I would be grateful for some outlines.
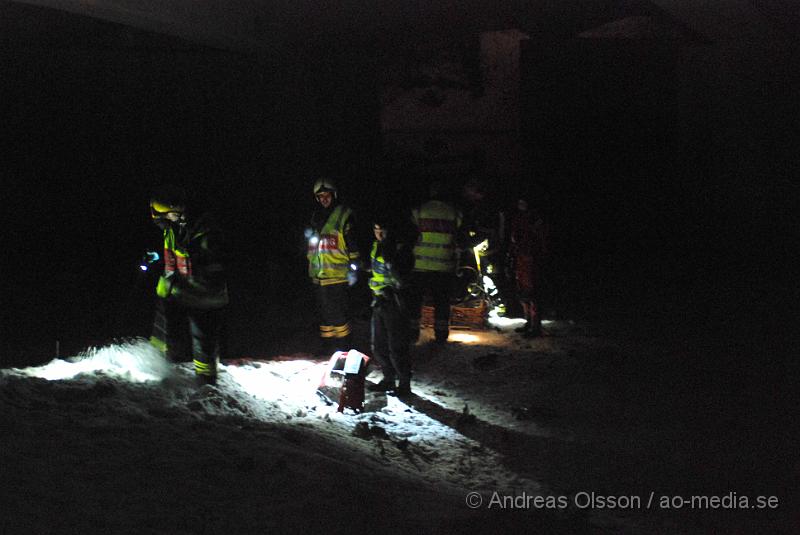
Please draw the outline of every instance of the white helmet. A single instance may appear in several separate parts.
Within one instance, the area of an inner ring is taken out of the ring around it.
[[[334,182],[330,179],[326,178],[316,180],[314,184],[313,189],[313,193],[315,196],[320,193],[327,192],[332,192],[335,199],[337,195],[337,188]]]

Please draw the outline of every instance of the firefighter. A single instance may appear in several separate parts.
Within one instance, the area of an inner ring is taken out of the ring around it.
[[[411,211],[411,218],[419,234],[413,251],[415,259],[411,297],[411,340],[415,343],[419,336],[421,313],[424,295],[427,291],[432,295],[434,308],[434,327],[435,343],[445,344],[449,335],[450,307],[450,293],[454,283],[457,260],[457,239],[462,222],[461,212],[452,205],[442,200],[442,184],[434,181],[430,187],[430,199]]]
[[[378,383],[370,386],[368,390],[393,392],[399,397],[411,395],[410,381],[411,377],[411,362],[409,352],[408,312],[406,292],[410,273],[414,266],[414,256],[410,246],[398,241],[396,230],[390,227],[386,218],[380,217],[374,219],[373,231],[375,239],[370,254],[372,275],[368,283],[373,295],[371,325],[371,340],[372,354],[380,365],[383,373],[383,379]]]
[[[481,276],[494,273],[498,274],[503,272],[505,225],[505,213],[494,209],[483,181],[473,177],[465,183],[462,193],[464,219],[463,230],[465,245],[472,250],[478,245],[480,261],[481,272]]]
[[[357,282],[360,260],[354,228],[354,218],[352,209],[339,202],[337,188],[331,179],[320,179],[313,184],[313,193],[318,205],[312,217],[310,227],[306,230],[307,246],[308,274],[315,288],[319,318],[319,332],[325,351],[348,350],[351,342],[351,329],[348,300],[348,287],[352,287]]]
[[[542,218],[536,210],[530,208],[527,199],[521,198],[517,202],[517,211],[511,222],[510,229],[510,242],[509,253],[513,262],[517,294],[526,322],[521,331],[526,337],[537,337],[542,335],[540,313],[538,304],[541,287],[542,264],[547,252],[547,228]]]
[[[183,190],[174,186],[163,186],[151,197],[150,210],[153,222],[162,230],[164,246],[163,255],[163,272],[158,280],[156,314],[151,343],[165,353],[169,359],[178,362],[192,358],[198,384],[216,384],[218,360],[222,343],[223,312],[229,301],[225,272],[222,262],[222,235],[208,215],[196,218],[186,209],[186,198]]]

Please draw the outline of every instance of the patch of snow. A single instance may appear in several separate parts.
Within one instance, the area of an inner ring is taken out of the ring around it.
[[[649,512],[569,509],[551,514],[527,510],[522,517],[503,511],[471,510],[464,501],[469,492],[510,496],[568,496],[578,491],[621,495],[639,493],[643,488],[679,492],[696,453],[681,446],[681,420],[650,400],[669,397],[673,405],[684,400],[638,370],[639,359],[660,357],[652,349],[597,336],[596,327],[555,320],[544,325],[548,336],[532,339],[504,330],[453,331],[446,347],[431,343],[428,328],[414,351],[413,397],[403,398],[368,392],[364,413],[342,412],[315,393],[329,363],[302,358],[232,361],[221,365],[218,385],[197,388],[191,364],[169,364],[143,340],[90,350],[74,358],[31,368],[0,370],[0,459],[4,483],[0,488],[0,533],[101,531],[119,533],[214,533],[282,531],[348,523],[365,527],[379,519],[401,530],[425,533],[510,531],[535,523],[559,532],[588,531],[591,527],[617,532],[672,532],[690,519],[675,511]],[[712,525],[728,526],[718,511],[710,511]],[[381,373],[373,369],[366,380],[376,382]],[[639,393],[640,382],[648,388],[646,396]],[[778,494],[777,489],[765,487],[763,493]],[[757,521],[776,520],[764,513]],[[197,505],[210,502],[209,511]]]
[[[108,376],[135,382],[155,381],[164,379],[169,375],[171,368],[161,352],[157,350],[150,344],[143,340],[139,340],[121,344],[89,349],[70,360],[55,359],[46,365],[13,370],[21,375],[32,377],[37,377],[49,380],[61,380],[70,379],[84,373],[102,372]]]

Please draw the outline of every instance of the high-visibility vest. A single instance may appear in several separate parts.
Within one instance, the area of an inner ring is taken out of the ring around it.
[[[201,266],[195,265],[188,249],[197,249],[198,253],[207,250],[207,239],[208,229],[202,228],[194,230],[186,246],[179,244],[173,228],[164,229],[164,273],[160,276],[155,293],[162,298],[172,297],[179,303],[189,308],[205,310],[220,308],[228,304],[229,300],[226,282],[220,280],[224,268],[221,263],[214,259]],[[179,284],[175,278],[183,279]]]
[[[460,212],[452,206],[444,202],[436,200],[430,200],[412,211],[412,219],[419,231],[419,238],[414,248],[415,264],[414,271],[454,272],[456,259],[456,235],[462,223],[462,218]]]
[[[358,252],[350,250],[345,238],[349,218],[353,213],[350,208],[339,205],[334,208],[318,235],[312,236],[308,243],[307,256],[309,264],[308,271],[309,277],[316,283],[322,285],[335,284],[347,282],[347,275],[350,263],[358,258]]]
[[[386,287],[397,287],[398,282],[393,276],[388,267],[382,254],[378,254],[378,248],[379,242],[375,240],[370,254],[372,275],[369,281],[370,288],[375,295],[381,295]]]
[[[164,267],[164,271],[158,282],[156,290],[157,295],[162,298],[166,298],[170,296],[172,291],[172,277],[179,276],[187,278],[191,275],[192,269],[192,263],[187,251],[179,246],[176,239],[174,229],[170,227],[164,230],[163,234],[164,242],[164,250],[163,255]]]

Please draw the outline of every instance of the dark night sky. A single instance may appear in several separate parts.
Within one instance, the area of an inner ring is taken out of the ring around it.
[[[341,177],[344,195],[366,212],[380,191],[390,187],[406,202],[418,194],[413,179],[396,176],[381,163],[378,66],[382,57],[412,42],[438,33],[455,40],[516,22],[529,32],[552,28],[555,37],[603,22],[616,11],[643,3],[582,2],[559,11],[543,2],[536,10],[481,13],[467,9],[443,30],[436,16],[424,23],[399,7],[391,19],[358,19],[357,12],[329,14],[341,23],[325,24],[324,13],[275,36],[272,52],[232,51],[37,7],[2,1],[0,8],[3,183],[2,365],[51,356],[55,339],[73,351],[111,337],[147,333],[149,288],[135,270],[142,251],[157,245],[158,237],[147,218],[146,203],[149,190],[163,180],[185,184],[200,205],[216,210],[230,236],[235,293],[248,300],[289,301],[302,294],[304,264],[298,237],[312,207],[308,188],[311,177],[323,173]],[[797,46],[777,22],[764,31],[743,21],[741,41],[715,26],[697,50],[714,69],[699,86],[703,128],[695,128],[696,160],[664,169],[670,155],[659,156],[661,174],[648,185],[631,185],[635,170],[609,183],[550,187],[551,217],[564,238],[560,247],[572,296],[625,295],[625,300],[643,302],[655,295],[683,313],[712,313],[724,323],[746,322],[752,329],[755,314],[796,303],[797,291],[784,269],[797,238],[797,106],[792,75]],[[770,61],[731,60],[732,55],[749,48]],[[560,139],[576,143],[571,131],[563,130]],[[766,13],[766,21],[790,20]],[[275,21],[254,21],[274,30]]]

